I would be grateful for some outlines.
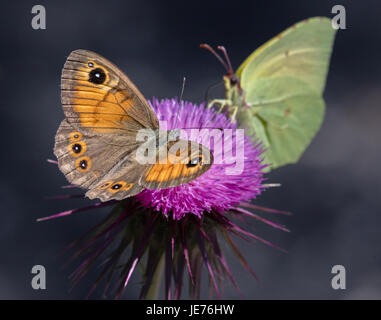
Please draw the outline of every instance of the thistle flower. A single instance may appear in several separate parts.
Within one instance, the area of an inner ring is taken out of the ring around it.
[[[137,196],[146,208],[153,208],[157,211],[161,211],[166,216],[171,213],[173,219],[178,220],[182,218],[187,214],[193,214],[200,218],[205,212],[209,212],[213,209],[221,211],[230,209],[243,201],[248,201],[259,195],[262,189],[263,174],[262,169],[267,166],[262,164],[260,157],[263,152],[259,142],[253,147],[249,139],[245,137],[243,146],[244,152],[243,170],[240,174],[226,175],[226,169],[231,166],[233,161],[233,154],[237,151],[232,143],[233,152],[229,155],[224,154],[223,163],[215,164],[204,174],[195,180],[187,184],[172,188],[157,190],[145,190]],[[158,101],[154,98],[151,104],[159,119],[165,119],[169,130],[174,129],[205,128],[209,130],[215,128],[217,133],[221,134],[220,140],[224,140],[224,134],[227,129],[231,129],[233,133],[231,138],[234,143],[236,138],[234,132],[236,126],[225,115],[216,113],[215,109],[207,109],[203,104],[198,106],[188,102],[179,102],[175,99]],[[219,155],[222,160],[222,148],[216,148],[217,141],[209,146],[216,159]],[[222,127],[225,131],[218,131]],[[187,136],[192,140],[191,135]]]
[[[90,293],[104,280],[104,297],[109,292],[117,298],[121,297],[138,263],[144,264],[143,281],[139,298],[156,298],[161,276],[161,269],[165,268],[165,299],[179,299],[182,295],[184,272],[188,272],[190,294],[191,298],[200,298],[201,272],[203,265],[208,269],[209,285],[217,296],[221,296],[222,282],[225,277],[240,291],[221,249],[220,240],[224,239],[239,259],[244,267],[252,276],[257,277],[239,250],[232,235],[248,240],[254,239],[276,248],[281,249],[247,230],[234,220],[244,221],[246,216],[285,231],[289,230],[254,213],[250,209],[276,213],[286,213],[249,204],[265,189],[263,171],[266,166],[262,161],[263,150],[259,141],[253,144],[248,137],[244,137],[241,146],[233,146],[232,154],[225,156],[222,162],[213,164],[209,171],[190,183],[172,188],[157,190],[145,190],[136,196],[117,202],[96,203],[87,207],[67,211],[39,220],[46,220],[102,206],[115,206],[110,214],[100,223],[80,239],[72,243],[70,247],[78,247],[69,261],[82,257],[82,262],[70,276],[73,285],[83,278],[95,264],[101,263],[103,269],[95,281]],[[220,129],[231,129],[233,141],[236,136],[236,126],[226,116],[206,107],[174,99],[161,100],[153,99],[151,104],[159,119],[167,122],[167,129],[181,128],[187,130],[194,128],[216,128],[221,132],[220,138],[226,144],[225,136],[228,131]],[[238,174],[228,175],[226,170],[232,167],[233,154],[238,154],[240,148],[244,150],[243,168]],[[216,147],[216,138],[210,149],[216,159],[222,151]]]

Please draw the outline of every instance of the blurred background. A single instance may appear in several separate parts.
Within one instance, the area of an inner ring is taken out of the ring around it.
[[[68,182],[55,165],[47,163],[45,159],[54,157],[52,152],[55,133],[64,116],[60,104],[60,73],[66,58],[72,50],[81,48],[95,51],[108,58],[125,71],[148,99],[154,96],[161,98],[179,96],[183,77],[187,77],[184,99],[201,103],[207,87],[220,79],[224,71],[215,58],[205,50],[199,48],[200,43],[226,46],[235,69],[257,47],[294,23],[318,15],[332,17],[331,10],[334,5],[342,4],[346,7],[347,29],[339,31],[336,38],[325,94],[327,109],[325,121],[320,131],[298,164],[281,168],[268,175],[270,182],[281,183],[282,187],[266,191],[256,202],[261,205],[293,212],[291,217],[273,217],[276,221],[288,226],[292,232],[285,233],[262,224],[254,224],[256,233],[289,251],[285,254],[260,244],[239,242],[243,252],[260,279],[259,283],[252,279],[228,253],[229,259],[245,299],[381,299],[381,217],[380,192],[381,188],[380,151],[381,98],[380,23],[381,6],[379,1],[296,1],[196,1],[187,2],[137,1],[2,1],[0,25],[1,43],[0,57],[2,154],[1,158],[0,201],[0,299],[83,299],[89,290],[97,270],[87,276],[73,291],[69,292],[68,276],[77,264],[61,269],[67,257],[58,255],[59,251],[90,228],[107,214],[107,210],[88,211],[51,221],[36,223],[37,218],[92,203],[88,200],[44,200],[46,196],[66,193],[60,187]],[[338,264],[345,266],[347,273],[347,290],[333,290],[331,286],[331,267]],[[45,266],[47,273],[47,290],[33,290],[30,284],[32,277],[31,268],[38,264]],[[47,13],[46,30],[34,30],[31,26],[31,8],[36,4],[44,5]],[[134,277],[127,288],[126,298],[136,298],[140,277]],[[240,298],[229,284],[226,289],[226,298]],[[223,93],[221,88],[213,91],[215,97]]]

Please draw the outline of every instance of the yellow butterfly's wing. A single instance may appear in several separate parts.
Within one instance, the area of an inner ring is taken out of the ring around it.
[[[330,59],[335,31],[332,27],[330,19],[323,17],[316,17],[305,20],[294,25],[270,40],[253,52],[241,65],[237,70],[236,74],[240,77],[242,86],[247,87],[257,80],[271,77],[276,78],[286,77],[287,78],[298,79],[302,82],[307,84],[310,88],[321,94],[324,88]],[[249,102],[253,100],[260,100],[251,89],[246,98]],[[261,92],[260,96],[266,94]]]
[[[263,45],[249,56],[237,70],[244,93],[246,102],[251,108],[240,108],[237,113],[237,120],[249,130],[249,134],[255,134],[263,143],[267,150],[265,154],[266,161],[274,168],[297,161],[320,127],[324,115],[325,105],[322,96],[326,80],[335,32],[328,18],[317,17],[305,20],[289,28]]]
[[[80,128],[86,132],[96,134],[106,134],[119,133],[126,134],[133,133],[142,128],[158,129],[158,120],[152,109],[144,97],[127,76],[108,60],[93,52],[84,50],[75,50],[69,55],[62,71],[61,84],[61,98],[64,111],[68,122],[75,127]]]

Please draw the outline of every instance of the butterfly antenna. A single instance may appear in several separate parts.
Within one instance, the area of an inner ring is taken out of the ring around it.
[[[182,100],[185,87],[186,79],[186,77],[183,77],[183,79],[181,91],[180,95],[179,104],[180,104]],[[175,123],[173,127],[173,129],[176,129],[180,115],[179,116],[180,111],[180,107],[177,111],[176,116]]]
[[[184,90],[185,89],[186,77],[183,77],[182,90],[181,88],[180,101],[181,101],[183,96]]]
[[[220,62],[223,65],[227,72],[230,72],[229,68],[225,61],[222,58],[210,45],[206,44],[200,44],[200,47],[206,49],[212,53]]]
[[[208,98],[210,90],[224,83],[222,82],[224,81],[219,81],[216,83],[212,84],[208,86],[205,92],[204,97],[204,101],[208,101]]]
[[[227,71],[229,75],[233,75],[233,70],[229,57],[227,53],[227,51],[224,46],[217,46],[218,50],[222,51],[223,53],[228,66]]]

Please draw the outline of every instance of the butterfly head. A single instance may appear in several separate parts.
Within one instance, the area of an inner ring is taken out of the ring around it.
[[[224,78],[225,86],[229,88],[229,89],[237,87],[241,92],[242,90],[240,84],[240,80],[238,76],[234,73],[230,60],[229,56],[225,47],[223,46],[218,46],[217,49],[221,51],[223,53],[223,57],[216,52],[210,45],[206,44],[201,44],[200,47],[206,49],[212,53],[224,67],[226,71],[226,73],[223,78]]]
[[[226,95],[226,100],[228,100],[230,106],[245,106],[247,105],[244,98],[244,92],[241,86],[240,78],[233,70],[227,50],[223,46],[219,46],[216,48],[223,53],[223,57],[216,52],[210,45],[206,44],[201,44],[200,47],[206,49],[212,53],[224,67],[226,71],[225,75],[223,77]]]

